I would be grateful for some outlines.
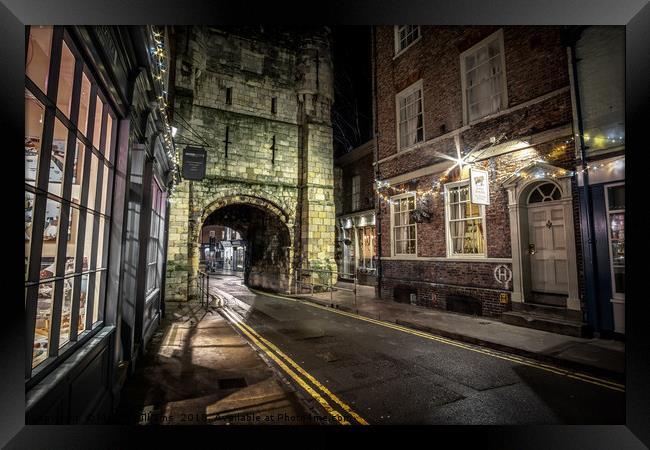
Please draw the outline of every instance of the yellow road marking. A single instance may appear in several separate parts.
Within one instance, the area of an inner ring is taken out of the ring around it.
[[[485,349],[475,347],[439,336],[391,323],[370,318],[339,310],[306,301],[250,289],[253,292],[257,294],[296,302],[331,312],[400,331],[461,348],[505,360],[518,363],[575,379],[584,382],[596,385],[620,392],[625,392],[625,385],[608,380],[595,377],[578,372],[574,372],[547,364],[537,362],[512,355],[504,355]]]
[[[326,387],[319,382],[310,374],[303,369],[288,356],[272,343],[260,335],[246,323],[241,322],[241,325],[247,328],[253,334],[254,334],[262,341],[288,362],[292,366],[300,373],[334,401],[353,417],[359,424],[368,425],[368,422],[355,412]]]
[[[337,423],[344,425],[350,425],[343,415],[331,407],[327,401],[302,379],[280,359],[274,354],[251,333],[243,325],[245,324],[228,312],[224,310],[221,310],[230,320],[237,327],[247,336],[267,355],[272,359],[294,380],[304,389],[331,415],[336,419]]]

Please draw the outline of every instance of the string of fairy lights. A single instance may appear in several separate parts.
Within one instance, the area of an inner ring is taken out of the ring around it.
[[[514,176],[524,179],[533,178],[540,179],[547,178],[554,179],[559,177],[580,175],[586,172],[594,172],[600,170],[606,170],[611,167],[620,168],[624,164],[622,160],[614,160],[606,162],[592,162],[579,169],[571,170],[560,168],[553,170],[544,170],[538,167],[530,167],[532,162],[549,163],[542,158],[525,158],[526,163],[515,170],[501,170],[491,167],[486,169],[496,175],[497,182],[502,178]],[[444,190],[444,183],[450,180],[450,172],[457,168],[462,169],[464,165],[472,167],[474,163],[465,161],[461,158],[448,168],[432,183],[432,187],[428,189],[416,189],[399,187],[407,182],[401,182],[393,184],[385,180],[375,180],[374,189],[377,196],[383,201],[389,203],[397,201],[391,197],[401,194],[415,194],[417,198],[436,197]],[[571,137],[562,144],[555,146],[551,152],[558,149],[565,150],[567,145],[576,139]],[[616,143],[622,143],[623,137],[606,138],[607,142]],[[463,186],[454,190],[462,194],[469,192],[469,186]],[[583,135],[584,140],[589,140],[589,135]],[[387,194],[381,190],[388,190]]]
[[[154,44],[150,49],[151,56],[154,60],[154,82],[159,83],[158,96],[159,109],[164,123],[163,137],[164,145],[168,157],[172,164],[172,178],[168,192],[169,198],[173,197],[176,186],[180,181],[180,173],[178,153],[175,147],[172,136],[172,131],[167,113],[167,92],[165,88],[165,75],[168,69],[167,62],[167,53],[165,47],[163,32],[152,25],[151,29],[151,40]]]

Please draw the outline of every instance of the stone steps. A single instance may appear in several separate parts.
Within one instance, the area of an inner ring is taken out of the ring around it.
[[[549,314],[540,313],[539,310],[535,312],[521,310],[519,311],[510,311],[502,313],[501,319],[505,323],[518,326],[572,336],[577,337],[587,337],[587,328],[585,324],[578,320],[569,320]]]

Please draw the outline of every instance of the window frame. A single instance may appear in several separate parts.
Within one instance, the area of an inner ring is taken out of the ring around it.
[[[351,176],[351,188],[350,192],[351,200],[351,211],[357,211],[361,206],[361,178],[359,174]],[[355,191],[355,180],[356,182],[356,189]]]
[[[501,28],[460,54],[461,89],[462,95],[463,119],[463,126],[474,123],[508,108],[508,99],[507,80],[504,38],[503,29]],[[501,107],[497,111],[477,118],[469,119],[469,111],[467,93],[467,83],[465,58],[471,54],[492,43],[493,41],[497,41],[500,48],[500,57],[502,73],[501,91]]]
[[[625,300],[625,293],[616,292],[614,265],[612,250],[612,246],[611,227],[609,221],[610,214],[623,213],[625,221],[625,208],[621,209],[610,209],[609,200],[609,189],[621,186],[625,186],[625,182],[617,182],[615,183],[605,184],[603,187],[604,191],[605,213],[606,211],[608,246],[609,265],[611,280],[611,291],[612,299],[619,300]]]
[[[445,236],[446,246],[446,257],[452,259],[484,259],[488,258],[487,236],[486,219],[486,209],[485,205],[475,204],[479,209],[483,230],[483,253],[454,253],[450,227],[450,216],[451,214],[449,200],[449,195],[451,190],[457,188],[465,186],[469,189],[470,180],[467,179],[453,182],[444,184]],[[469,203],[471,203],[471,198],[468,190],[468,195]],[[458,219],[454,221],[466,220],[470,219]]]
[[[422,29],[420,25],[415,25],[418,30],[418,37],[409,44],[404,47],[400,49],[400,40],[399,33],[401,28],[409,25],[394,25],[394,58],[396,58],[404,53],[416,43],[422,39]]]
[[[424,96],[423,83],[423,79],[419,79],[419,80],[410,85],[395,95],[395,112],[396,134],[396,141],[397,153],[399,153],[416,147],[426,141],[425,110]],[[413,93],[419,89],[421,95],[420,100],[422,104],[422,140],[410,145],[406,145],[405,147],[401,147],[400,118],[400,100],[405,97]]]
[[[34,186],[25,182],[25,192],[35,196],[32,211],[32,231],[28,259],[28,272],[25,282],[25,305],[27,334],[25,344],[25,381],[27,389],[39,382],[81,347],[104,326],[108,255],[111,227],[113,186],[115,180],[114,163],[117,150],[117,113],[105,94],[102,86],[93,74],[92,69],[64,26],[53,26],[50,57],[48,92],[43,92],[38,85],[25,74],[25,87],[44,108],[37,172]],[[55,258],[55,273],[51,277],[40,279],[43,245],[43,221],[48,200],[60,203]],[[47,348],[47,355],[34,367],[33,362],[39,286],[51,283],[52,287]],[[59,195],[49,192],[49,181],[54,128],[58,120],[66,129],[66,151]],[[74,61],[70,111],[67,115],[57,107],[59,81],[64,43],[73,55]],[[98,241],[100,227],[94,226],[91,254],[97,260],[101,246],[101,259],[93,267],[90,260],[85,271],[83,265],[87,217],[103,225],[103,244]],[[64,296],[64,284],[67,279],[72,282],[70,297],[70,324],[66,343],[61,345]],[[90,84],[88,115],[85,133],[81,133],[79,127],[82,83],[84,74]],[[97,186],[93,205],[87,204],[90,181],[90,167],[93,153],[98,161],[98,181],[107,173],[109,180]],[[82,281],[87,276],[84,330],[78,328],[80,308],[79,298]],[[81,172],[79,199],[74,200],[72,173],[79,155],[83,155],[81,166],[76,169]],[[103,102],[100,130],[94,130],[96,98]],[[106,125],[108,114],[111,118],[110,155],[107,160],[105,145],[108,138]],[[75,247],[72,254],[69,249],[68,230],[74,226],[76,219],[77,229],[71,236]],[[92,135],[88,138],[92,126],[93,134],[100,133],[99,149],[93,146]],[[67,259],[74,256],[74,270],[67,273]],[[97,320],[93,322],[93,305],[97,310]],[[29,39],[30,27],[26,27],[26,45]],[[73,207],[77,215],[70,224]],[[95,299],[95,283],[99,283]],[[101,210],[103,200],[106,208]]]
[[[414,206],[417,207],[417,195],[415,191],[410,191],[405,193],[400,194],[390,197],[390,232],[391,252],[391,256],[395,257],[398,256],[402,258],[417,258],[418,254],[418,237],[417,222],[405,226],[414,226],[415,232],[415,246],[414,253],[396,253],[395,225],[394,221],[395,209],[395,201],[405,198],[414,197]],[[404,225],[400,225],[400,227],[405,227]],[[410,221],[410,214],[409,219]]]

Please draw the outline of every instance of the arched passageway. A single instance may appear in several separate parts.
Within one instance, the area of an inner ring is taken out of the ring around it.
[[[237,231],[246,242],[246,251],[244,261],[244,279],[247,286],[280,291],[285,291],[289,288],[291,242],[288,227],[278,217],[267,209],[254,205],[242,203],[235,203],[223,206],[211,212],[202,223],[202,227],[213,225],[225,226]]]

